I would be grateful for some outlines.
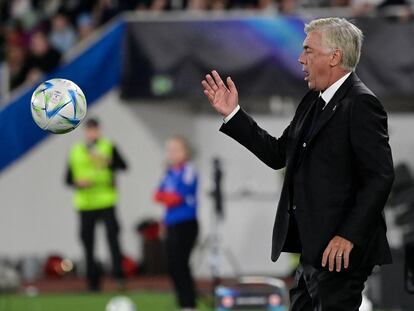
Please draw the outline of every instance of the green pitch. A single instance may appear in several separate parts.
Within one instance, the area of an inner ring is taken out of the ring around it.
[[[39,295],[34,297],[30,297],[23,295],[4,295],[0,294],[0,311],[105,311],[105,306],[112,297],[119,295],[126,296],[133,300],[136,305],[138,311],[173,311],[178,310],[175,305],[174,299],[173,295],[168,293],[146,292],[139,292],[135,293],[129,293],[121,294],[117,293],[93,294],[55,294]],[[211,311],[212,309],[200,304],[199,311]]]
[[[178,311],[175,305],[173,294],[165,293],[143,291],[143,292],[119,294],[120,293],[90,294],[55,294],[39,295],[34,297],[30,297],[23,295],[4,295],[0,294],[0,311],[105,311],[105,307],[109,300],[115,296],[120,295],[126,296],[133,300],[136,305],[138,311]],[[205,303],[198,306],[198,311],[212,311],[213,307],[208,307]],[[386,311],[384,310],[375,310],[378,311]]]

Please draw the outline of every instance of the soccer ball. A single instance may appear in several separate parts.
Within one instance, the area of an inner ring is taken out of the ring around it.
[[[44,82],[36,88],[31,99],[31,110],[33,118],[36,124],[41,128],[56,134],[61,134],[69,132],[76,128],[86,116],[87,106],[85,95],[79,87],[72,81],[64,79],[52,79]]]
[[[106,311],[136,311],[135,305],[132,300],[127,297],[122,296],[119,296],[112,298],[109,302],[106,307]]]

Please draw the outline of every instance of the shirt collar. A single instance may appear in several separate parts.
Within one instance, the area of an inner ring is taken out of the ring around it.
[[[338,90],[345,81],[351,74],[353,72],[349,72],[339,79],[324,91],[319,93],[321,94],[320,95],[324,101],[326,106],[333,97]]]

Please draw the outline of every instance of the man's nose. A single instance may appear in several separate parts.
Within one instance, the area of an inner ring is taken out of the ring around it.
[[[302,65],[305,64],[304,56],[304,52],[302,52],[299,57],[298,60],[298,62],[302,64]]]

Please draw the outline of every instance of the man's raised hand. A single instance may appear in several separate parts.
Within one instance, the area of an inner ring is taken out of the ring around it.
[[[221,114],[224,118],[228,116],[237,107],[238,103],[238,93],[236,87],[234,83],[229,76],[227,79],[227,86],[223,81],[217,71],[213,70],[211,74],[207,74],[205,79],[202,81],[202,85],[204,88],[204,93],[207,97],[214,109]]]

